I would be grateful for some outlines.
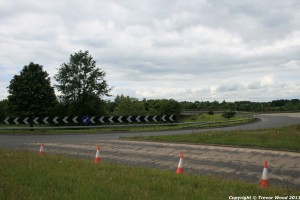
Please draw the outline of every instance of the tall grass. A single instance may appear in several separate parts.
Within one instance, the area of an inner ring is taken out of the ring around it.
[[[261,189],[255,184],[251,184],[244,182],[219,178],[203,176],[183,175],[178,175],[172,172],[136,167],[123,166],[101,162],[100,164],[96,165],[92,161],[86,160],[46,155],[42,157],[35,153],[15,151],[11,152],[0,150],[0,199],[165,199],[228,199],[229,196],[259,195],[263,196],[278,195],[285,195],[289,194],[293,195],[300,194],[300,191],[293,191],[281,188],[275,188]]]
[[[225,118],[221,115],[223,114],[216,114],[212,115],[206,114],[200,114],[196,115],[189,117],[188,118],[183,120],[183,122],[212,122],[221,121],[238,120],[246,118],[243,116],[235,116],[231,118],[227,119],[229,118]]]

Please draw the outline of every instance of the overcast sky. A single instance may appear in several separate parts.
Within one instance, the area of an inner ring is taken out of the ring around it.
[[[127,95],[141,99],[173,98],[179,101],[224,101],[248,100],[253,101],[270,101],[276,99],[285,99],[300,98],[300,0],[185,0],[65,0],[0,0],[0,99],[4,99],[8,96],[7,87],[15,74],[19,74],[23,67],[31,62],[41,64],[52,78],[62,63],[69,61],[69,55],[82,50],[88,50],[95,60],[100,68],[106,72],[106,79],[109,85],[114,88],[110,94]]]

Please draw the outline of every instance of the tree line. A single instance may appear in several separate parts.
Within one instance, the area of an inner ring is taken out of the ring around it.
[[[104,96],[110,96],[111,87],[109,87],[105,79],[105,72],[100,68],[96,66],[96,62],[88,51],[80,51],[70,55],[69,62],[62,64],[53,78],[58,82],[52,86],[50,78],[47,72],[43,70],[43,66],[32,62],[24,66],[20,73],[12,78],[8,87],[9,94],[7,99],[0,101],[0,120],[3,121],[5,117],[20,116],[77,116],[88,115],[92,116],[109,115],[117,115],[121,116],[136,115],[157,115],[170,114],[179,115],[181,111],[180,103],[172,99],[146,100],[139,101],[138,99],[122,95],[117,95],[113,101],[108,100],[104,100]],[[59,92],[56,96],[54,88]]]
[[[221,110],[219,111],[226,110],[236,111],[255,112],[280,112],[291,111],[293,112],[300,111],[300,100],[298,99],[292,99],[290,100],[286,99],[282,99],[280,100],[274,100],[270,102],[256,102],[246,101],[226,102],[225,100],[221,102],[215,101],[211,102],[207,101],[203,101],[187,102],[189,101],[180,102],[180,104],[183,110],[197,110],[208,111]]]
[[[47,72],[43,70],[43,66],[32,62],[24,66],[20,73],[12,78],[8,87],[9,94],[7,99],[0,101],[0,121],[4,121],[5,117],[22,116],[78,116],[87,115],[94,116],[113,115],[117,116],[158,115],[180,115],[182,110],[189,110],[212,111],[218,110],[229,111],[271,112],[272,111],[300,111],[300,100],[296,99],[288,100],[275,100],[271,102],[256,102],[244,101],[228,102],[224,101],[220,102],[216,101],[211,102],[207,101],[203,101],[187,102],[189,101],[178,102],[173,99],[155,99],[149,100],[145,99],[141,100],[127,96],[121,95],[117,95],[114,100],[105,100],[104,96],[109,96],[112,89],[107,83],[105,79],[105,72],[99,67],[97,67],[96,62],[88,51],[80,51],[70,55],[69,61],[61,65],[54,77],[56,84],[52,86],[50,77]],[[58,91],[56,96],[54,88]]]

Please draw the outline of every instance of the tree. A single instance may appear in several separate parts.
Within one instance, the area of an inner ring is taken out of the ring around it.
[[[3,99],[5,100],[1,100],[0,103],[0,124],[9,114],[9,106],[8,108],[9,103],[7,99]]]
[[[161,99],[159,100],[149,100],[145,101],[145,106],[147,111],[152,115],[180,115],[181,111],[181,104],[178,102],[172,99]]]
[[[70,55],[70,61],[67,63],[63,63],[55,76],[55,78],[58,83],[56,86],[61,93],[60,98],[61,102],[69,106],[69,114],[74,114],[78,115],[85,114],[98,114],[104,112],[102,108],[104,103],[101,99],[102,96],[109,96],[109,93],[111,90],[104,79],[106,73],[96,66],[96,62],[93,58],[88,51],[83,52],[80,50],[79,52]]]
[[[181,111],[181,107],[180,103],[179,103],[176,101],[172,99],[163,99],[159,101],[159,111],[160,115],[180,115]]]
[[[120,116],[129,116],[133,115],[134,116],[143,115],[147,115],[147,110],[146,112],[144,104],[142,101],[138,101],[138,99],[132,98],[128,97],[130,96],[124,97],[122,94],[121,96],[117,96],[115,100],[116,104],[117,104],[114,110],[113,115]]]
[[[15,115],[30,116],[38,116],[47,115],[55,105],[57,101],[54,91],[54,87],[51,87],[50,79],[47,72],[43,70],[43,65],[35,64],[31,62],[28,66],[24,66],[24,67],[20,73],[20,75],[15,75],[13,79],[10,81],[10,85],[8,87],[9,96],[8,97],[9,105],[11,112],[11,114]]]
[[[234,117],[236,114],[236,112],[232,111],[227,111],[223,113],[222,116],[223,117],[227,119]]]

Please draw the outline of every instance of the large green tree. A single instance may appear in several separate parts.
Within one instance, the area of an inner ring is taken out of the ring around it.
[[[7,99],[3,99],[5,100],[1,100],[0,103],[0,124],[5,118],[5,117],[9,116],[9,103]]]
[[[144,100],[146,109],[149,113],[151,115],[180,115],[181,111],[181,107],[180,103],[172,99],[158,99],[154,100]]]
[[[31,63],[23,68],[19,75],[15,75],[8,86],[8,90],[9,94],[8,98],[10,109],[10,113],[14,115],[33,116],[40,116],[49,114],[57,102],[53,87],[51,87],[50,79],[47,72],[43,70],[43,65],[35,64],[31,62]]]
[[[109,96],[109,92],[112,90],[108,86],[108,85],[104,78],[106,74],[100,68],[96,66],[96,62],[93,58],[88,51],[80,51],[70,55],[70,59],[68,63],[63,63],[55,76],[55,78],[58,83],[56,86],[59,92],[61,93],[60,98],[61,102],[68,106],[69,110],[69,114],[81,115],[84,114],[100,114],[104,112],[104,103],[101,99],[102,96]]]
[[[130,96],[124,97],[122,94],[121,96],[117,96],[115,100],[116,104],[116,106],[112,114],[118,116],[142,115],[147,115],[147,111],[145,109],[144,104],[143,102],[138,100],[138,99],[128,97]]]

